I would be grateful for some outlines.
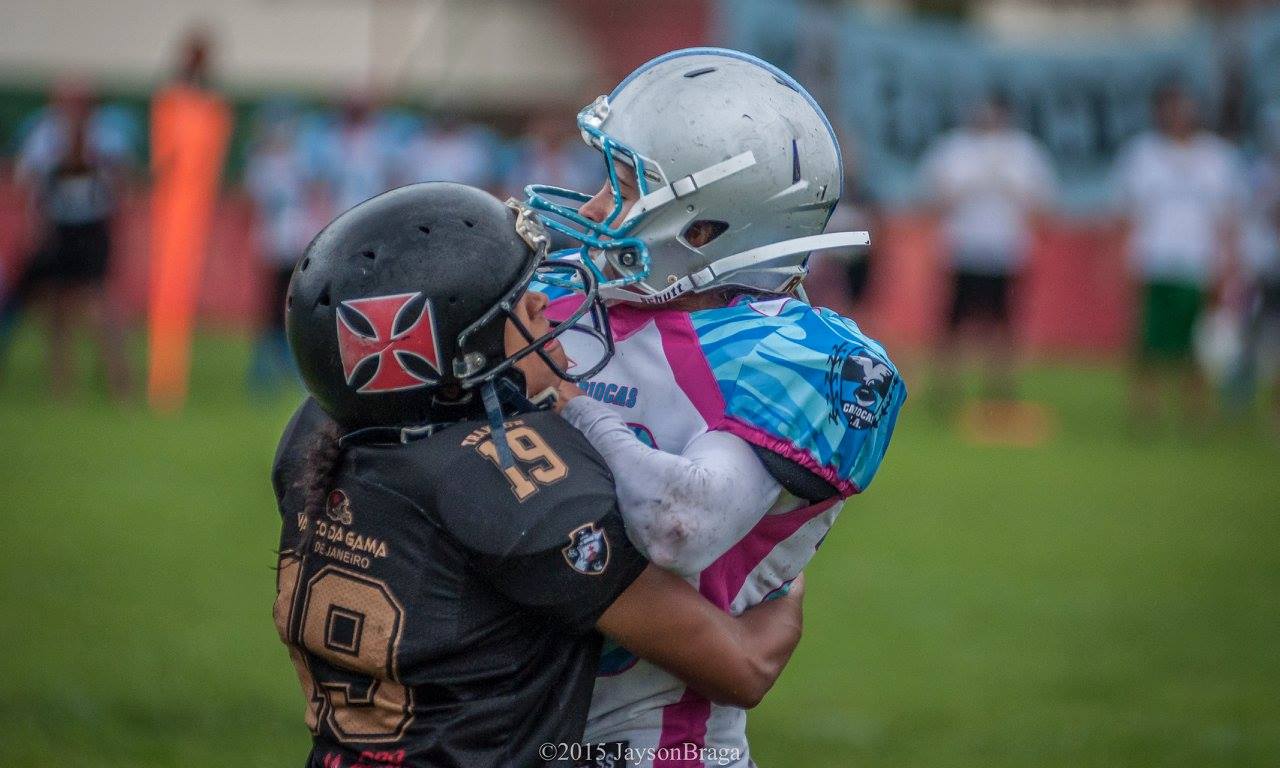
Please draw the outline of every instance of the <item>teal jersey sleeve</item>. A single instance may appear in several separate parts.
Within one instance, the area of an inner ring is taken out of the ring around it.
[[[690,318],[724,403],[724,419],[711,427],[735,433],[751,443],[793,460],[836,487],[844,496],[859,493],[869,485],[884,458],[907,392],[899,372],[881,345],[861,332],[856,323],[830,310],[783,298],[760,301],[745,300],[728,307],[693,312]]]

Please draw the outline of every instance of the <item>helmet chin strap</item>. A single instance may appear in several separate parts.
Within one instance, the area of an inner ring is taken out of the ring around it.
[[[870,246],[870,236],[866,231],[819,234],[772,243],[718,259],[705,267],[682,278],[656,293],[644,294],[624,289],[600,289],[600,294],[606,298],[644,304],[663,304],[687,293],[697,293],[716,286],[732,274],[746,270],[777,273],[782,283],[786,278],[806,275],[806,268],[791,263],[789,258],[797,254],[836,248]],[[777,264],[784,259],[787,263]]]
[[[489,420],[491,436],[499,457],[499,462],[502,468],[506,469],[514,465],[514,460],[507,439],[504,423],[504,417],[494,381],[490,379],[482,384],[481,389],[482,400]]]
[[[514,461],[506,436],[505,421],[508,417],[553,407],[555,390],[550,388],[531,400],[510,378],[499,377],[487,380],[480,385],[479,390],[502,469],[513,467]],[[407,443],[430,436],[438,431],[470,417],[458,413],[455,417],[405,426],[377,426],[358,429],[343,435],[339,440],[339,445],[344,448],[357,444],[374,443]],[[471,399],[469,390],[467,396],[462,402]],[[504,405],[508,412],[504,413]]]

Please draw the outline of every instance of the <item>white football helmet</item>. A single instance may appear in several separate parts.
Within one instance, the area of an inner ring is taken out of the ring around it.
[[[606,96],[599,97],[577,115],[583,139],[602,152],[615,205],[603,222],[590,221],[578,211],[591,194],[544,185],[527,186],[528,204],[543,215],[547,225],[575,241],[584,263],[597,274],[603,297],[643,303],[664,303],[687,293],[731,286],[776,293],[791,291],[806,274],[810,251],[870,244],[866,232],[822,233],[842,192],[842,160],[835,132],[815,100],[792,77],[756,57],[728,49],[696,48],[670,52],[639,67]],[[624,217],[617,167],[620,161],[635,170],[640,197]],[[696,247],[686,239],[695,225],[704,241]]]

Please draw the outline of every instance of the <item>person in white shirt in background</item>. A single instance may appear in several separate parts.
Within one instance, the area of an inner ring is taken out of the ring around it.
[[[75,385],[75,333],[82,324],[92,329],[109,393],[118,402],[129,395],[130,377],[124,352],[124,330],[120,309],[108,286],[111,268],[113,226],[134,164],[135,126],[119,108],[100,106],[89,84],[69,79],[59,84],[49,105],[40,113],[19,148],[14,179],[30,192],[38,245],[12,290],[0,299],[0,373],[4,369],[9,338],[23,310],[32,302],[47,305],[49,319],[47,349],[49,362],[49,391],[57,398],[69,397]]]
[[[514,147],[514,161],[506,172],[503,187],[512,196],[522,195],[524,186],[529,179],[544,180],[548,183],[572,189],[590,189],[599,184],[600,154],[585,144],[577,133],[566,128],[560,115],[554,113],[538,114],[531,119],[522,135],[526,137]]]
[[[394,164],[395,181],[397,185],[427,181],[444,180],[492,190],[496,182],[494,157],[497,153],[496,139],[485,127],[464,122],[456,117],[444,117],[437,126],[429,126],[412,136]]]
[[[255,132],[246,159],[244,185],[255,207],[255,233],[261,259],[267,271],[270,290],[264,306],[260,332],[255,344],[247,377],[250,389],[257,393],[268,393],[285,383],[296,381],[296,375],[284,328],[285,298],[294,267],[322,223],[323,193],[318,189],[299,145],[300,115],[296,104],[284,100],[268,101],[261,107],[255,119]]]
[[[1194,331],[1208,297],[1235,262],[1244,181],[1240,161],[1232,145],[1199,126],[1199,107],[1183,85],[1171,81],[1158,89],[1153,102],[1156,129],[1134,139],[1118,158],[1115,174],[1122,224],[1127,228],[1130,265],[1141,291],[1141,310],[1131,383],[1131,414],[1136,430],[1147,431],[1159,420],[1163,385],[1174,380],[1180,385],[1183,411],[1190,421],[1203,422],[1211,411],[1205,380],[1192,361]]]
[[[330,196],[329,211],[330,218],[393,187],[392,169],[399,160],[397,154],[401,148],[394,131],[389,131],[383,110],[370,92],[354,91],[347,94],[341,103],[336,123],[320,130],[321,136],[316,138],[318,151],[314,161]]]
[[[1248,170],[1248,204],[1244,218],[1243,245],[1243,268],[1252,289],[1252,299],[1245,339],[1244,391],[1241,405],[1247,408],[1258,387],[1269,393],[1272,428],[1280,433],[1280,102],[1274,102],[1263,111],[1260,134],[1260,153]]]
[[[946,332],[941,335],[936,357],[938,369],[934,389],[943,405],[952,405],[959,387],[957,362],[963,347],[977,350],[983,378],[983,397],[998,401],[1016,400],[1016,343],[1010,316],[1011,295],[1027,261],[1036,218],[1051,202],[1055,188],[1055,176],[1046,152],[1034,138],[1013,123],[1010,104],[1002,94],[992,93],[978,106],[969,123],[938,139],[922,162],[922,187],[933,210],[939,215],[951,272],[951,297]]]

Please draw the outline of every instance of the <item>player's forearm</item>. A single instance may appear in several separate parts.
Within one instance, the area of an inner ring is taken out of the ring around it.
[[[672,512],[671,483],[679,478],[678,458],[658,451],[641,443],[624,423],[607,408],[585,397],[577,397],[564,406],[562,415],[584,434],[601,455],[614,475],[619,504],[629,535],[650,560],[661,567],[683,573],[697,572],[687,570],[682,555],[691,549],[687,546],[693,527],[693,520],[684,520],[681,512]],[[681,507],[687,507],[689,502],[682,500]]]
[[[614,475],[620,507],[629,532],[635,542],[656,565],[688,576],[703,570],[745,535],[776,499],[780,488],[746,446],[737,452],[731,435],[709,435],[698,439],[705,445],[692,449],[692,456],[679,456],[651,448],[640,441],[623,421],[607,407],[585,397],[576,397],[565,406],[561,414],[581,431],[601,454]]]
[[[716,608],[679,576],[651,566],[606,610],[597,623],[599,630],[626,648],[675,675],[700,694],[717,703],[746,708],[756,706],[776,680],[798,642],[801,629],[801,589],[748,610],[736,618]]]
[[[739,648],[737,667],[733,672],[737,689],[733,704],[743,708],[751,708],[758,705],[774,684],[787,664],[802,635],[802,618],[801,601],[798,595],[788,595],[779,599],[767,601],[746,611],[736,619],[736,635]]]

